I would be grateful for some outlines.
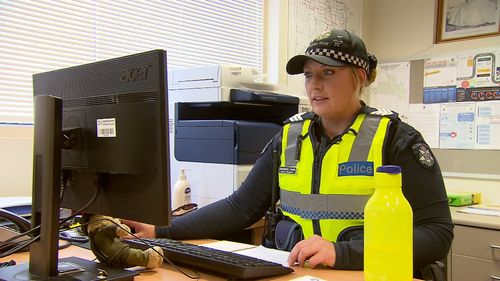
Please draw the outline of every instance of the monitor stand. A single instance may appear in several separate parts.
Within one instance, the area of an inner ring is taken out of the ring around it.
[[[12,281],[17,280],[80,280],[84,281],[97,280],[132,280],[139,273],[108,266],[83,259],[74,257],[58,259],[59,217],[60,200],[62,129],[62,99],[52,96],[35,96],[34,102],[35,108],[34,145],[34,164],[32,200],[32,212],[31,216],[32,228],[40,226],[38,230],[33,232],[33,237],[39,236],[39,239],[30,246],[30,255],[29,264],[22,264],[0,268],[0,280]]]

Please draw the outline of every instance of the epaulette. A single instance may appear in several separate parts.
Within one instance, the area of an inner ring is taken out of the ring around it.
[[[289,118],[284,121],[284,125],[285,124],[296,122],[300,122],[307,119],[313,119],[313,118],[315,114],[312,112],[304,112],[302,113],[298,113]]]
[[[394,120],[398,120],[399,119],[398,115],[399,117],[398,113],[391,110],[386,109],[368,108],[371,110],[367,110],[367,113],[371,115],[374,115],[387,117]]]

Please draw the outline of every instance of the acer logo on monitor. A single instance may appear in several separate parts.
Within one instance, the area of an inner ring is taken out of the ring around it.
[[[120,80],[123,82],[129,82],[145,80],[147,79],[148,70],[150,69],[151,65],[141,65],[143,66],[133,67],[123,71]]]

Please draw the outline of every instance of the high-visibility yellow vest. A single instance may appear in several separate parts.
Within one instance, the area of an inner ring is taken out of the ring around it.
[[[384,141],[389,129],[390,119],[382,116],[362,113],[358,115],[348,131],[342,136],[340,141],[324,148],[319,148],[314,160],[315,155],[311,135],[311,119],[296,120],[284,126],[282,141],[281,162],[279,170],[280,200],[280,205],[284,214],[301,225],[305,239],[316,233],[331,241],[336,241],[340,233],[349,227],[363,224],[363,213],[365,204],[374,191],[374,172],[376,168],[382,165],[383,149]],[[314,184],[318,189],[319,193],[312,194]]]

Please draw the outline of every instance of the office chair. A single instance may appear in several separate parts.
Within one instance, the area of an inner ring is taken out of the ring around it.
[[[420,270],[421,277],[420,278],[426,281],[446,281],[446,276],[445,263],[442,261],[434,261],[436,262],[430,264],[426,266]]]

